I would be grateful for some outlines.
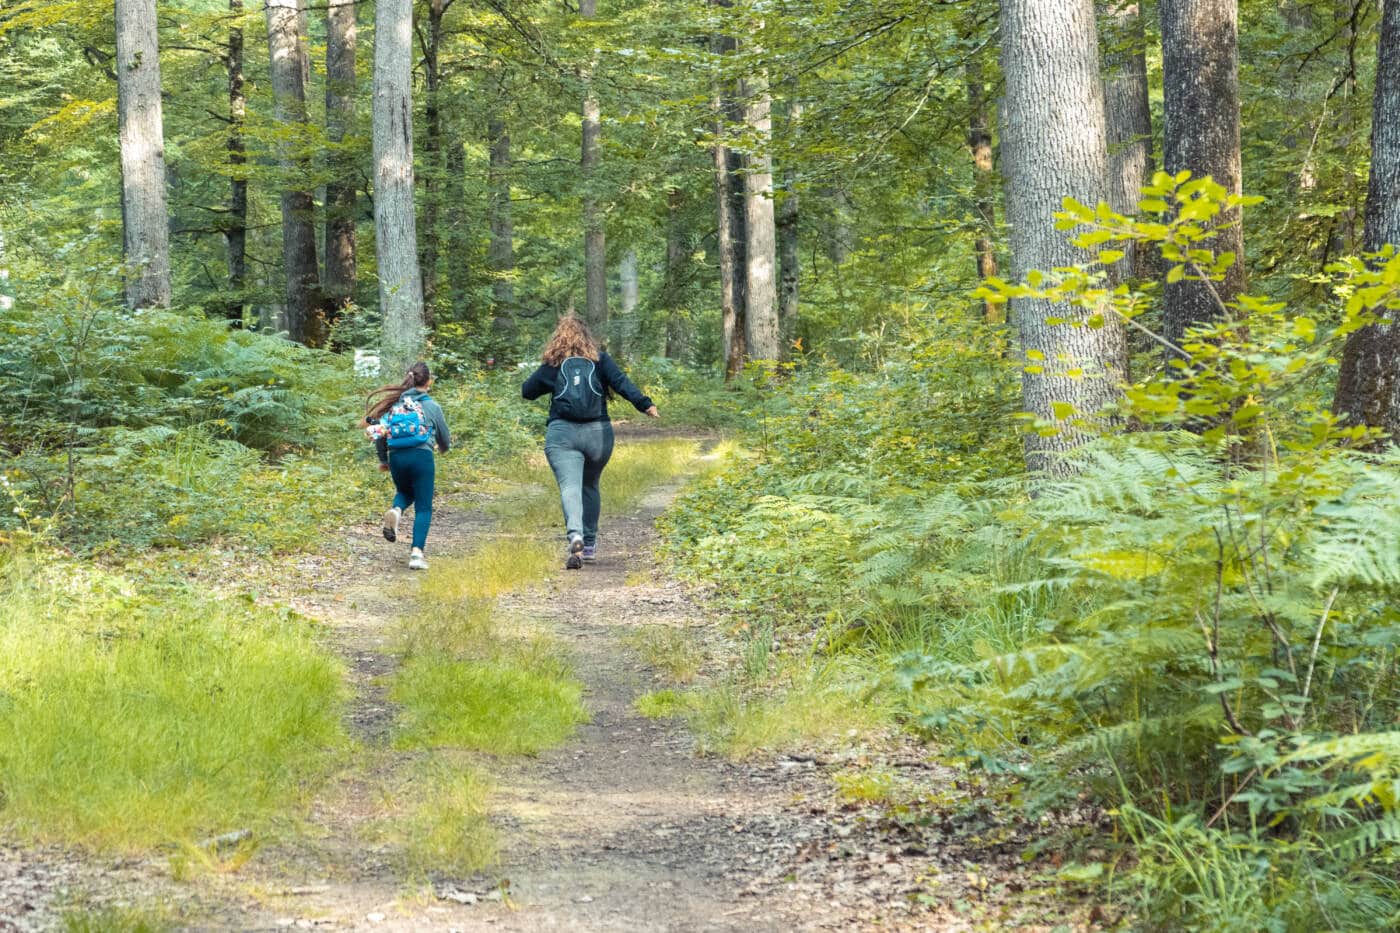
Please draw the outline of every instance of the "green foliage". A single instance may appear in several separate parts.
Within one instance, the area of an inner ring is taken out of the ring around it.
[[[23,836],[128,851],[261,825],[298,804],[332,764],[333,753],[346,741],[339,725],[344,674],[299,617],[258,608],[241,600],[214,600],[180,588],[145,592],[126,580],[81,567],[49,552],[7,549],[0,557],[0,819]]]
[[[395,799],[403,811],[390,823],[390,835],[403,848],[406,867],[411,874],[466,877],[496,863],[499,857],[497,834],[487,815],[487,806],[492,785],[482,773],[463,762],[433,760],[420,767],[407,784],[396,792]]]

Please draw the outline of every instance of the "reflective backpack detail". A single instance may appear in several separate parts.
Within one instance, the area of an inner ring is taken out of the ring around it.
[[[400,398],[380,420],[367,428],[367,434],[373,439],[384,438],[389,449],[407,449],[432,444],[434,433],[432,424],[418,400],[405,396]]]
[[[597,380],[595,363],[583,357],[570,357],[560,362],[552,408],[554,414],[567,420],[581,422],[598,420],[605,416],[604,396]]]

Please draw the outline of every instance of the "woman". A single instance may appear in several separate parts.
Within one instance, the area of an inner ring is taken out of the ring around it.
[[[599,480],[614,448],[614,434],[607,410],[608,397],[614,391],[650,417],[660,417],[656,406],[628,378],[607,353],[601,351],[584,323],[570,314],[560,319],[542,354],[542,365],[522,384],[522,396],[530,401],[550,392],[551,402],[546,434],[545,453],[559,487],[568,543],[567,569],[580,569],[583,562],[596,560],[598,523],[601,504]]]
[[[396,488],[392,506],[384,515],[383,533],[388,542],[396,541],[403,510],[412,504],[415,509],[412,546],[408,566],[414,570],[427,570],[424,548],[431,522],[435,476],[434,443],[443,454],[450,450],[450,434],[442,409],[427,393],[433,381],[427,364],[420,361],[410,367],[402,384],[384,386],[370,394],[366,414],[368,430],[375,443],[381,470],[389,472]]]

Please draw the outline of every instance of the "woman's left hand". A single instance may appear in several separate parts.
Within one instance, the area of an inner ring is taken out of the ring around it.
[[[386,463],[381,463],[377,466],[381,472],[389,472],[390,466]]]

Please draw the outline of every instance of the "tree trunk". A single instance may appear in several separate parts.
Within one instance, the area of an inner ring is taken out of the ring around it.
[[[1237,0],[1162,0],[1160,7],[1163,48],[1165,170],[1171,174],[1190,169],[1194,177],[1210,176],[1231,194],[1241,193],[1240,106],[1238,79]],[[1164,335],[1177,345],[1188,328],[1223,317],[1223,306],[1242,292],[1245,283],[1244,244],[1240,210],[1224,211],[1216,220],[1217,234],[1195,246],[1235,255],[1236,260],[1221,283],[1183,280],[1164,286]]]
[[[171,298],[169,242],[169,216],[167,208],[160,70],[155,0],[115,0],[116,70],[117,74],[119,138],[122,185],[122,205],[127,305],[133,309],[169,306]]]
[[[424,150],[422,159],[424,170],[419,180],[422,191],[423,217],[421,227],[421,249],[420,264],[424,305],[425,325],[431,329],[436,311],[438,273],[440,197],[442,171],[443,129],[440,99],[441,72],[439,58],[441,45],[443,16],[446,8],[446,0],[429,0],[427,36],[424,45],[423,67],[426,85]]]
[[[853,248],[853,236],[851,226],[851,216],[853,208],[850,192],[844,187],[837,187],[828,191],[832,212],[831,234],[827,251],[828,258],[832,265],[839,267],[846,262]]]
[[[332,313],[338,313],[353,296],[356,279],[356,211],[357,189],[353,156],[345,151],[344,138],[355,125],[357,84],[356,67],[357,25],[355,0],[328,0],[327,12],[326,87],[326,130],[330,148],[330,160],[334,178],[326,185],[325,258],[324,291]]]
[[[665,276],[666,335],[664,353],[668,359],[681,359],[686,353],[687,322],[682,297],[685,285],[686,271],[690,256],[683,219],[684,193],[679,187],[672,187],[668,194],[668,211]]]
[[[974,170],[974,185],[973,194],[976,229],[974,244],[974,256],[979,281],[998,274],[993,235],[995,230],[995,180],[989,110],[981,51],[972,54],[967,63],[965,74],[969,107],[968,142]],[[1003,305],[985,302],[983,309],[984,321],[989,324],[1004,324]]]
[[[1107,161],[1102,83],[1100,77],[1093,0],[1063,0],[1055,5],[1036,0],[1002,0],[1002,67],[1006,82],[1003,142],[1007,217],[1016,276],[1085,262],[1088,257],[1054,227],[1054,215],[1067,195],[1093,206],[1105,198]],[[1066,465],[1060,455],[1088,439],[1084,427],[1071,423],[1053,403],[1073,405],[1072,418],[1091,419],[1118,397],[1125,370],[1125,341],[1122,323],[1110,315],[1099,329],[1048,324],[1047,317],[1079,318],[1076,309],[1039,300],[1017,299],[1012,309],[1028,364],[1022,375],[1023,407],[1039,420],[1056,426],[1053,433],[1028,432],[1025,441],[1027,465],[1032,472],[1064,473]],[[1078,379],[1067,373],[1083,369]]]
[[[281,127],[282,139],[278,146],[283,188],[281,195],[284,270],[286,281],[288,336],[294,341],[315,347],[323,346],[326,338],[326,325],[320,293],[313,196],[310,192],[293,187],[294,180],[309,178],[310,170],[301,131],[307,123],[306,88],[305,39],[299,34],[302,15],[298,0],[267,0],[266,11],[275,120]]]
[[[600,116],[599,101],[591,84],[591,63],[583,71],[585,91],[582,109],[581,175],[584,192],[583,207],[585,284],[586,290],[585,319],[599,340],[604,340],[608,321],[605,234],[596,192],[600,145]],[[591,19],[596,13],[596,0],[579,0],[580,18]]]
[[[471,300],[471,272],[468,260],[474,249],[472,226],[466,191],[466,162],[463,141],[454,134],[446,136],[445,170],[446,174],[445,236],[447,259],[444,273],[449,289],[448,303],[453,310],[453,319],[466,323],[474,335],[482,334],[486,311]]]
[[[617,349],[619,353],[625,353],[629,347],[633,346],[638,329],[636,317],[640,290],[639,281],[638,258],[634,249],[628,249],[624,254],[619,264],[620,298],[618,319],[613,323]]]
[[[248,185],[244,167],[247,161],[243,133],[246,116],[246,100],[244,65],[243,0],[229,0],[229,9],[232,22],[229,33],[226,63],[229,100],[229,131],[227,147],[230,170],[230,188],[227,219],[224,231],[228,277],[228,300],[225,305],[225,316],[233,327],[243,327],[245,309],[247,221],[248,209]]]
[[[780,348],[785,354],[797,327],[799,311],[800,258],[799,253],[799,196],[796,184],[796,174],[790,164],[783,169],[783,192],[776,209],[778,251],[780,274],[779,307]],[[803,109],[801,101],[790,101],[787,106],[788,137],[795,139],[800,127]]]
[[[1400,246],[1400,2],[1389,1],[1384,4],[1380,29],[1378,60],[1373,105],[1370,171],[1364,222],[1364,250],[1375,253],[1388,244]],[[1389,321],[1362,328],[1349,336],[1343,352],[1333,410],[1350,424],[1384,428],[1395,442],[1400,433],[1400,329]]]
[[[513,225],[510,178],[512,166],[511,143],[508,126],[500,116],[496,114],[488,122],[489,163],[490,241],[487,260],[492,279],[493,320],[492,329],[496,339],[506,344],[514,339]]]
[[[744,178],[746,243],[746,342],[751,359],[776,360],[780,357],[776,269],[776,235],[771,160],[771,101],[765,76],[759,75],[743,80],[741,95],[744,100],[744,118],[751,149],[746,153]]]
[[[732,379],[743,367],[747,357],[745,334],[746,239],[743,206],[743,186],[740,157],[734,150],[717,142],[714,150],[717,208],[717,250],[721,291],[722,339],[726,380]],[[736,109],[732,98],[716,97],[716,139],[724,139],[726,115]]]
[[[412,0],[377,0],[375,11],[375,33],[373,99],[374,206],[381,315],[383,319],[383,371],[387,378],[399,377],[424,350],[425,332],[420,272],[418,265],[415,222],[411,84],[412,74]]]
[[[1108,201],[1114,211],[1127,215],[1136,215],[1142,187],[1149,183],[1153,173],[1151,116],[1146,61],[1146,34],[1138,3],[1131,0],[1103,0],[1106,28],[1105,83],[1106,130],[1109,156]],[[1137,279],[1146,279],[1153,274],[1150,249],[1136,249],[1130,242],[1123,266]]]

